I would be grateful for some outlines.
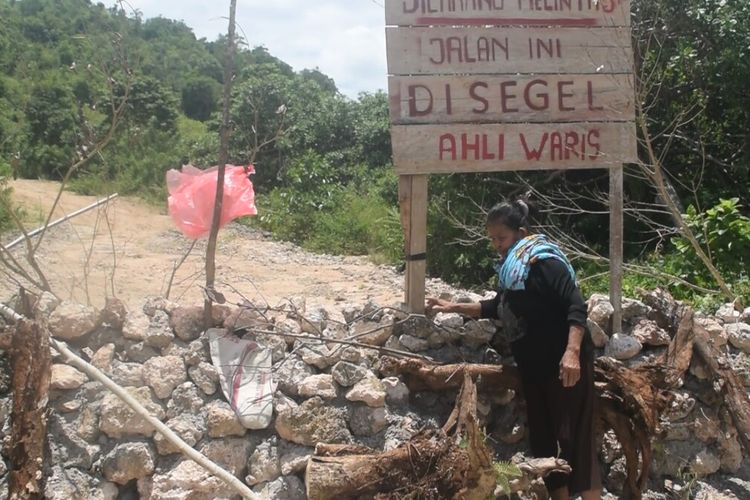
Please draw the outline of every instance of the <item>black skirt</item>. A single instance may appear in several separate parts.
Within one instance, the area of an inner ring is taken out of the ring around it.
[[[581,377],[575,386],[568,388],[562,387],[562,382],[557,375],[542,381],[522,381],[527,410],[527,423],[532,454],[536,457],[558,457],[567,461],[573,469],[571,474],[554,473],[544,479],[549,492],[568,486],[570,496],[586,491],[601,488],[601,478],[595,446],[593,419],[594,407],[594,380],[593,355],[581,355]]]

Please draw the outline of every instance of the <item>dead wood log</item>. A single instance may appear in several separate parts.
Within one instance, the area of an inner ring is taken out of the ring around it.
[[[306,473],[306,486],[308,498],[312,500],[362,498],[391,499],[402,498],[483,500],[493,493],[496,483],[490,452],[486,446],[476,419],[476,388],[469,374],[464,374],[462,388],[453,413],[443,430],[426,430],[419,433],[406,443],[395,449],[386,452],[362,454],[362,447],[319,445],[314,456],[308,462]],[[343,455],[348,451],[354,451],[360,454]]]
[[[681,378],[689,368],[693,354],[694,332],[694,313],[692,309],[685,307],[677,324],[676,332],[668,347],[667,351],[662,358],[663,363],[673,368]]]
[[[417,391],[426,390],[437,391],[461,387],[464,381],[464,375],[468,375],[477,381],[478,388],[502,388],[520,390],[520,376],[516,367],[500,365],[465,364],[440,365],[426,362],[416,359],[398,359],[390,357],[382,357],[380,371],[385,376],[400,376],[411,391]]]
[[[42,323],[22,319],[17,325],[14,332],[10,353],[12,376],[13,406],[11,416],[11,439],[9,453],[10,464],[9,497],[12,500],[43,498],[43,470],[47,423],[47,404],[49,391],[51,370],[51,357],[49,343],[49,333]]]
[[[694,346],[696,354],[702,361],[711,374],[714,384],[714,389],[724,396],[724,400],[737,430],[742,444],[746,452],[750,454],[750,399],[746,390],[738,375],[733,369],[726,355],[720,351],[712,341],[708,332],[700,325],[696,323],[694,327]]]

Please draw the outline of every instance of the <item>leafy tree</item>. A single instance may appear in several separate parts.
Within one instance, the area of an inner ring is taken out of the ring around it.
[[[201,121],[207,121],[211,116],[214,111],[216,111],[221,93],[221,85],[215,80],[211,78],[203,76],[197,76],[186,81],[182,90],[182,109],[186,116],[193,119]]]

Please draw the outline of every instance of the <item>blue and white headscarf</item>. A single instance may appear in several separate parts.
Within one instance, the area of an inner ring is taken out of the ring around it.
[[[529,271],[530,265],[540,260],[552,258],[560,261],[565,264],[575,282],[576,274],[569,261],[557,244],[550,241],[543,234],[534,234],[517,241],[508,251],[505,259],[495,265],[495,269],[498,274],[498,287],[503,291],[524,290]]]

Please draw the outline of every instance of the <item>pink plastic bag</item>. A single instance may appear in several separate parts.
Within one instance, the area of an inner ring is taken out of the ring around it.
[[[172,169],[167,172],[166,178],[169,195],[168,203],[170,215],[179,229],[187,238],[197,239],[207,235],[210,231],[216,194],[217,178],[217,166],[207,170],[201,170],[191,165],[184,165],[181,171]],[[228,222],[242,216],[257,214],[254,198],[254,191],[252,183],[248,178],[248,173],[255,173],[254,167],[250,164],[247,168],[240,166],[226,165],[224,191],[220,227],[222,227]]]

